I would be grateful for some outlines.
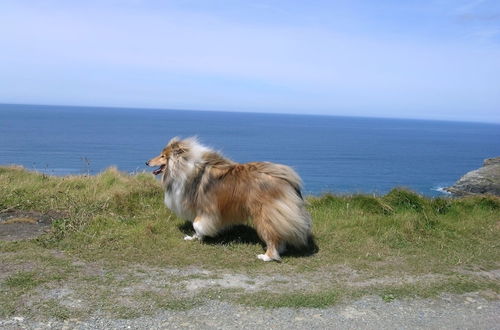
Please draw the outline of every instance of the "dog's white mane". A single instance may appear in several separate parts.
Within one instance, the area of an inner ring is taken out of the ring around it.
[[[188,163],[191,163],[193,166],[201,162],[202,162],[203,156],[205,153],[213,151],[211,149],[207,147],[200,143],[199,142],[196,137],[191,137],[181,141],[188,146]]]
[[[170,189],[165,191],[165,205],[180,217],[189,220],[193,220],[194,216],[185,206],[184,202],[186,183],[188,179],[202,162],[204,154],[213,150],[199,143],[196,137],[192,137],[182,140],[175,136],[168,144],[179,142],[184,146],[185,146],[187,155],[182,156],[172,156],[168,161],[168,169],[163,178],[164,183],[170,186]]]

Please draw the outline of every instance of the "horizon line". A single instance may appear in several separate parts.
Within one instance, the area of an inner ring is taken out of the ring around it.
[[[353,115],[340,115],[336,114],[314,113],[281,112],[269,111],[271,112],[239,110],[225,110],[203,109],[181,108],[144,107],[128,106],[117,106],[95,105],[56,104],[17,103],[6,103],[0,102],[0,106],[35,106],[54,107],[87,108],[91,108],[133,110],[143,110],[166,111],[177,111],[200,112],[236,113],[275,115],[319,116],[334,117],[347,118],[370,119],[403,120],[440,122],[463,123],[472,123],[483,124],[500,125],[500,121],[493,121],[489,122],[478,120],[441,119],[426,118],[406,117],[371,116]]]

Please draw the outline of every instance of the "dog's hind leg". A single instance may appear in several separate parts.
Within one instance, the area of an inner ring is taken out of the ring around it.
[[[259,236],[265,243],[267,248],[265,254],[261,254],[257,255],[257,258],[263,261],[281,261],[280,252],[279,250],[282,248],[281,240],[279,235],[268,219],[266,215],[262,213],[258,213],[253,216],[253,221],[257,232]]]
[[[218,228],[217,223],[212,217],[203,215],[202,216],[198,216],[194,219],[193,223],[193,227],[195,231],[195,234],[191,236],[186,235],[183,240],[192,240],[197,239],[202,240],[204,236],[214,237],[218,232]]]
[[[266,244],[266,253],[257,255],[257,258],[264,261],[281,261],[280,252],[281,246],[280,241],[278,237],[270,227],[263,225],[261,225],[256,227],[258,233],[261,238]]]
[[[257,258],[264,261],[281,261],[281,258],[278,251],[277,247],[275,243],[266,242],[267,246],[267,249],[265,254],[261,254],[257,255]]]

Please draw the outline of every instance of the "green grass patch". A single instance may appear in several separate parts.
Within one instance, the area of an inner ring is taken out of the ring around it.
[[[279,294],[277,293],[260,293],[243,295],[236,299],[237,302],[243,304],[253,306],[257,306],[269,308],[277,308],[286,307],[299,308],[303,307],[308,308],[324,308],[333,305],[339,301],[340,296],[338,290],[327,289],[320,292],[308,292],[286,293]]]
[[[7,287],[19,289],[28,290],[33,288],[42,282],[38,279],[37,279],[35,274],[31,272],[20,272],[8,277],[5,281],[5,284]]]
[[[140,310],[141,309],[124,306],[116,305],[112,307],[111,311],[114,316],[121,319],[133,319],[142,316],[142,311]]]
[[[72,317],[76,317],[80,314],[66,307],[61,305],[57,300],[53,299],[49,299],[40,303],[36,307],[39,312],[52,318],[62,320],[66,320]]]
[[[417,283],[391,287],[386,287],[378,289],[374,288],[369,289],[364,293],[378,294],[384,301],[389,302],[396,299],[407,298],[414,298],[418,297],[423,298],[431,298],[436,297],[444,292],[458,294],[490,290],[497,293],[500,292],[500,285],[497,281],[491,280],[479,279],[455,275],[445,280],[428,283]]]

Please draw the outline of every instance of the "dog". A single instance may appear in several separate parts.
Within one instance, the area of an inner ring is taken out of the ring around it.
[[[221,154],[199,143],[195,137],[180,139],[176,137],[171,140],[159,155],[146,162],[149,167],[159,167],[153,171],[154,175],[161,175],[161,181],[165,192],[164,201],[167,207],[179,217],[192,222],[196,234],[183,238],[187,240],[202,239],[206,237],[214,237],[223,230],[234,225],[246,223],[251,220],[257,233],[266,246],[266,252],[257,256],[261,261],[280,261],[287,244],[299,249],[306,247],[311,233],[312,222],[301,193],[301,179],[293,169],[287,166],[268,162],[254,162],[242,164],[228,159]]]

